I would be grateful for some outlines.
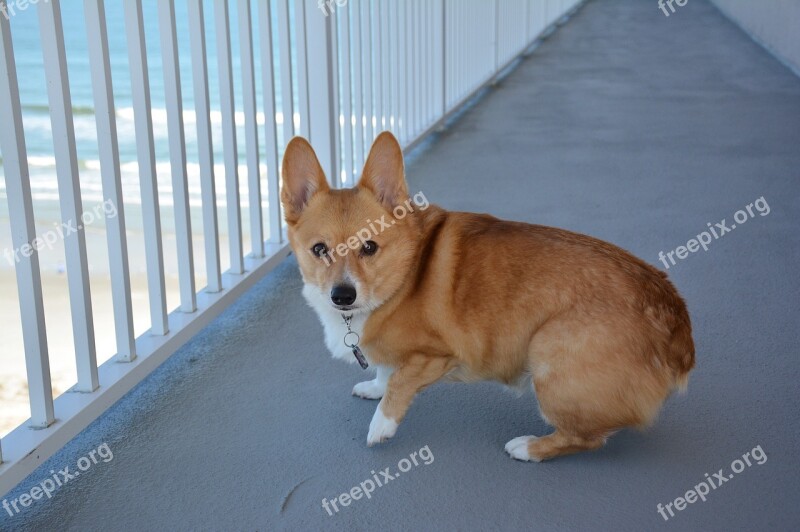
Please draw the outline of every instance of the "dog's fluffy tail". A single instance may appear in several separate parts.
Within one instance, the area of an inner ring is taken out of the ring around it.
[[[675,385],[675,389],[682,393],[685,393],[688,383],[689,374],[694,367],[695,363],[695,349],[691,331],[691,327],[688,318],[677,325],[673,331],[670,340],[670,364],[675,373],[674,381]]]

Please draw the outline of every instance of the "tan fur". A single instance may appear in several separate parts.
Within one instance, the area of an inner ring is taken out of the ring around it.
[[[350,190],[330,190],[310,146],[302,139],[294,139],[287,148],[283,170],[283,199],[291,244],[297,255],[304,280],[328,291],[347,272],[369,291],[363,297],[371,312],[363,330],[361,345],[372,363],[395,367],[380,405],[384,415],[400,423],[417,392],[445,376],[462,380],[494,380],[511,385],[530,374],[544,418],[557,429],[555,433],[532,441],[527,452],[537,461],[602,446],[608,436],[619,428],[651,424],[668,394],[685,383],[695,361],[689,317],[684,302],[663,273],[614,245],[586,236],[555,228],[500,220],[489,215],[447,211],[435,206],[414,212],[372,239],[381,246],[373,257],[353,252],[329,266],[308,251],[317,241],[335,246],[363,228],[367,219],[391,218],[391,207],[407,200],[401,149],[392,135],[385,132],[375,141],[360,184]]]

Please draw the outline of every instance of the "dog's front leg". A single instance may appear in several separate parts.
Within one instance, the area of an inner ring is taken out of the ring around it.
[[[393,371],[393,367],[378,365],[376,368],[376,378],[372,380],[361,382],[355,385],[352,391],[352,395],[366,399],[380,399],[384,396],[389,378]]]
[[[388,380],[385,393],[376,410],[370,424],[367,440],[368,446],[380,443],[394,436],[398,427],[416,394],[445,375],[454,365],[450,358],[416,355],[411,358],[393,372]]]

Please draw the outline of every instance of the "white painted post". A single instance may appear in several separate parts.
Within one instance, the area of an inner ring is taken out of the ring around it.
[[[239,185],[237,140],[235,118],[235,103],[233,85],[229,12],[227,0],[214,0],[215,21],[222,121],[223,151],[225,171],[226,195],[230,264],[230,273],[239,275],[244,273]]]
[[[295,134],[294,122],[293,117],[294,113],[293,92],[293,80],[291,62],[291,51],[289,5],[289,0],[277,0],[277,22],[279,37],[280,70],[281,80],[281,108],[283,119],[283,142],[284,148]]]
[[[206,291],[210,293],[218,292],[222,289],[221,276],[216,190],[214,171],[214,156],[210,114],[210,105],[203,5],[203,0],[188,0],[188,18],[191,49],[194,94],[202,207],[207,285]]]
[[[424,84],[424,122],[425,130],[432,123],[433,103],[433,61],[434,55],[432,25],[432,21],[434,3],[429,1],[424,4],[422,24],[423,36],[423,43],[425,50],[423,68],[424,72],[423,76]]]
[[[14,251],[11,257],[15,264],[31,413],[30,426],[37,428],[45,428],[55,421],[46,332],[38,251],[27,252],[36,235],[27,154],[22,118],[16,67],[9,21],[0,15],[0,116],[4,116],[4,123],[0,130],[0,149],[2,153],[11,232]]]
[[[295,20],[295,47],[297,82],[298,111],[300,123],[298,132],[302,136],[309,137],[310,106],[308,60],[309,49],[307,47],[307,40],[306,36],[307,26],[306,1],[293,0]],[[322,13],[312,13],[312,18],[317,19]],[[313,47],[309,52],[316,53]],[[329,19],[334,15],[328,15]]]
[[[373,78],[373,92],[375,104],[375,137],[384,130],[384,92],[383,94],[384,72],[386,67],[383,57],[383,27],[381,19],[382,7],[380,0],[372,0],[370,3],[372,7],[372,29],[373,33],[372,46],[372,52],[374,57]]]
[[[89,220],[83,217],[71,98],[61,15],[60,0],[51,0],[38,5],[38,12],[53,136],[57,178],[62,221],[69,229],[64,230],[64,240],[73,334],[78,380],[76,391],[91,392],[99,387],[86,245],[83,227]]]
[[[191,221],[189,205],[185,138],[179,56],[177,41],[174,0],[158,0],[158,18],[160,31],[169,145],[172,189],[173,195],[173,211],[177,249],[181,311],[189,313],[196,311],[196,302]]]
[[[391,31],[389,17],[389,0],[378,0],[380,8],[380,16],[381,30],[380,34],[381,48],[381,64],[382,72],[381,76],[382,82],[381,127],[381,131],[385,131],[391,129],[391,106],[392,108],[391,79],[392,71],[390,41]]]
[[[404,30],[404,38],[406,43],[404,55],[403,75],[405,80],[405,103],[404,120],[406,132],[406,142],[410,142],[414,139],[416,124],[413,111],[414,101],[414,88],[416,83],[412,68],[414,60],[414,29],[412,17],[412,4],[409,2],[402,3],[403,13],[402,17]]]
[[[425,84],[423,63],[424,65],[424,56],[427,51],[423,49],[422,43],[424,38],[422,26],[423,12],[423,3],[429,0],[414,0],[414,15],[415,37],[414,41],[415,57],[415,119],[417,126],[415,136],[419,135],[424,129],[424,115],[423,111],[425,103],[424,100]]]
[[[309,117],[309,140],[314,147],[322,167],[331,183],[340,181],[335,177],[339,175],[337,144],[338,116],[336,93],[337,84],[334,54],[335,54],[332,18],[323,16],[307,17],[306,37],[307,41],[307,49],[314,52],[308,54],[308,81],[310,110]]]
[[[251,244],[251,256],[259,258],[264,256],[264,250],[263,223],[261,205],[261,184],[258,136],[258,121],[255,85],[255,74],[250,0],[239,0],[238,7],[238,27],[241,56],[242,80],[244,111],[246,151],[248,174],[248,190]]]
[[[259,13],[259,24],[262,70],[262,78],[265,121],[265,141],[267,172],[267,190],[269,206],[268,210],[269,232],[269,241],[276,244],[282,242],[282,224],[280,198],[280,182],[277,137],[275,83],[275,73],[273,57],[273,38],[271,20],[271,6],[268,0],[258,1]]]
[[[439,73],[441,86],[440,98],[441,97],[440,114],[443,118],[447,113],[447,100],[448,78],[447,73],[450,66],[447,60],[447,44],[449,36],[447,32],[447,0],[441,0],[441,37],[440,41],[441,51],[441,69]]]
[[[352,184],[354,174],[353,151],[353,111],[352,98],[353,94],[351,78],[353,67],[351,60],[351,48],[350,44],[351,34],[348,12],[339,10],[336,21],[339,31],[338,39],[341,49],[341,55],[342,93],[341,98],[343,121],[343,156],[344,174],[341,184]]]
[[[362,56],[362,24],[359,7],[355,5],[346,13],[351,17],[352,23],[351,27],[352,37],[352,55],[354,59],[353,70],[353,95],[355,122],[354,127],[354,146],[355,150],[354,159],[354,167],[353,181],[359,175],[363,167],[365,154],[364,125],[364,94],[362,72],[364,68]]]
[[[114,92],[111,73],[110,58],[104,4],[104,0],[84,0],[84,4],[94,101],[102,185],[104,201],[114,206],[117,215],[105,217],[106,231],[117,349],[116,360],[128,363],[136,358],[135,338],[133,324],[132,302],[124,209],[122,192],[118,138],[115,115]]]
[[[396,99],[397,109],[396,118],[398,137],[402,146],[408,142],[407,126],[406,85],[407,84],[405,71],[407,38],[406,34],[407,30],[405,26],[404,7],[401,3],[395,3],[395,12],[392,17],[396,20],[397,33],[396,31],[397,39],[396,43],[397,49],[397,62],[396,66],[397,74],[396,78],[397,80],[396,87],[397,95]]]
[[[375,137],[375,132],[373,122],[375,114],[375,102],[373,86],[373,77],[372,56],[375,47],[372,35],[372,27],[370,10],[372,5],[371,2],[366,1],[360,3],[361,10],[360,17],[362,25],[362,62],[364,86],[364,90],[363,99],[364,103],[365,145],[365,158],[371,144]]]
[[[389,7],[390,12],[389,15],[390,25],[392,29],[391,36],[391,41],[392,89],[392,102],[390,114],[392,118],[392,130],[396,137],[402,138],[400,126],[401,123],[400,116],[401,89],[402,79],[400,56],[400,47],[399,47],[401,27],[400,20],[398,16],[399,11],[399,7],[396,2],[390,2]]]
[[[142,208],[143,230],[145,238],[145,249],[150,305],[151,333],[155,335],[164,335],[168,334],[162,240],[151,109],[150,92],[142,8],[139,0],[124,0],[124,11],[132,89],[132,96]]]
[[[339,51],[338,37],[334,20],[331,20],[330,31],[331,45],[331,70],[333,74],[332,84],[333,100],[334,104],[333,111],[335,119],[334,138],[333,152],[335,157],[335,165],[336,175],[331,177],[331,181],[335,188],[342,188],[343,184],[340,178],[342,165],[342,134],[339,127],[341,107],[340,102],[340,86]]]

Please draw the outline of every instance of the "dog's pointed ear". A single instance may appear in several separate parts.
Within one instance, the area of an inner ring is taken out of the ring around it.
[[[396,138],[389,131],[384,131],[377,137],[372,146],[357,187],[369,190],[384,206],[391,210],[408,198],[408,191],[404,173],[404,166],[402,150]]]
[[[330,190],[322,168],[313,149],[306,139],[299,137],[295,137],[289,142],[284,155],[282,165],[282,181],[281,200],[286,221],[290,225],[295,224],[311,198],[317,192]]]

